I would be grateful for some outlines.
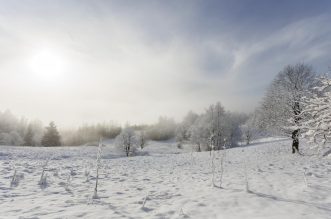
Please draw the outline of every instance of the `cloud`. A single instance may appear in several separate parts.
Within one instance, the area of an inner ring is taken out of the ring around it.
[[[130,121],[136,123],[155,121],[159,115],[169,115],[179,120],[190,109],[201,112],[211,103],[221,101],[227,109],[238,111],[249,111],[254,109],[269,82],[285,65],[303,61],[317,66],[319,71],[325,70],[330,63],[330,46],[331,29],[329,25],[331,19],[326,10],[312,6],[313,14],[302,6],[294,17],[285,6],[291,9],[293,5],[281,4],[273,7],[279,12],[284,11],[283,16],[271,11],[270,5],[253,1],[264,13],[250,13],[254,5],[232,1],[152,1],[96,1],[62,1],[43,3],[39,1],[32,1],[28,4],[19,4],[15,1],[4,2],[0,13],[0,62],[0,96],[3,100],[3,107],[12,109],[16,113],[46,121],[54,120],[63,125],[77,125],[77,123],[113,120],[123,123]],[[24,62],[44,47],[55,49],[68,64],[64,79],[54,84],[42,84],[30,75]],[[263,17],[270,11],[270,17]]]

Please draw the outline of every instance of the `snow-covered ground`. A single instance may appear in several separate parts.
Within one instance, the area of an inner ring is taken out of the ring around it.
[[[290,141],[282,139],[269,139],[265,142],[261,141],[251,146],[226,150],[222,188],[212,187],[212,172],[211,157],[209,152],[195,153],[183,153],[172,143],[158,143],[152,142],[144,149],[150,155],[125,158],[116,154],[111,146],[103,148],[102,166],[100,173],[98,199],[92,199],[95,181],[96,147],[33,148],[29,147],[0,147],[0,218],[73,218],[77,217],[90,218],[223,218],[290,218],[331,218],[331,158],[311,155],[312,151],[305,150],[305,156],[290,155]],[[219,184],[217,167],[219,168],[224,151],[215,152],[216,184]],[[39,185],[42,169],[48,159],[46,172],[47,176],[46,185]],[[16,180],[11,184],[15,168],[16,170]],[[248,180],[248,191],[245,185]],[[86,173],[90,171],[90,176]]]

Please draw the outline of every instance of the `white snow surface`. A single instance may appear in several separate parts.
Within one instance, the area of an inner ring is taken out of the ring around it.
[[[188,146],[183,150],[177,148],[174,142],[157,143],[152,141],[140,154],[145,155],[126,158],[115,152],[111,145],[103,147],[98,189],[98,199],[93,199],[95,180],[95,170],[97,147],[88,146],[76,147],[61,147],[51,148],[0,146],[0,218],[137,218],[217,218],[221,219],[242,218],[280,218],[284,219],[331,218],[331,159],[327,156],[323,157],[314,155],[306,143],[302,145],[304,156],[291,154],[290,140],[277,138],[264,140],[260,140],[251,146],[228,149],[226,151],[222,188],[214,187],[212,181],[211,157],[209,152],[189,152]],[[46,175],[46,183],[40,184],[41,174],[47,159],[48,161],[45,171]],[[224,151],[215,152],[215,164],[218,165]],[[245,168],[248,181],[248,190],[246,189]]]

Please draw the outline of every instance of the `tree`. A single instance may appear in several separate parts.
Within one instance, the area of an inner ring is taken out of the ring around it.
[[[238,146],[238,142],[242,139],[242,131],[240,127],[247,119],[247,115],[238,113],[226,112],[222,121],[223,131],[223,141],[227,141],[223,143],[222,148],[223,148],[225,143],[226,143],[226,147],[234,147]]]
[[[44,132],[44,128],[42,122],[38,120],[34,120],[29,123],[30,128],[31,127],[33,135],[33,145],[38,146],[42,145],[41,144],[41,142]]]
[[[330,128],[331,120],[331,79],[325,76],[321,76],[318,81],[318,85],[314,89],[314,93],[309,98],[305,98],[304,101],[305,110],[302,113],[303,121],[300,127],[302,131],[302,135],[310,140],[310,142],[323,146],[327,143],[331,136],[331,126]]]
[[[210,132],[208,128],[208,123],[207,119],[205,115],[202,115],[198,117],[192,125],[189,130],[190,135],[190,139],[189,139],[192,144],[198,148],[196,149],[198,152],[209,149],[209,143],[208,141],[210,136]]]
[[[126,156],[129,157],[132,153],[137,143],[137,139],[133,129],[129,127],[127,127],[122,130],[122,131],[116,138],[115,140],[118,147],[125,152]]]
[[[146,146],[147,142],[146,134],[144,130],[140,130],[137,135],[137,142],[138,146],[142,149]]]
[[[241,131],[244,139],[246,141],[246,145],[248,145],[252,142],[251,141],[255,139],[259,133],[260,132],[258,126],[258,117],[257,112],[253,112],[255,113],[250,114],[246,122],[240,126]]]
[[[149,137],[147,138],[153,140],[158,141],[162,141],[171,139],[175,137],[176,124],[174,120],[170,118],[164,117],[160,117],[157,123],[153,125],[146,130],[146,135]]]
[[[224,124],[225,124],[224,120],[225,116],[225,112],[224,108],[219,101],[214,105],[210,105],[206,112],[206,117],[209,125],[208,126],[209,132],[210,150],[220,150],[224,145],[224,130]]]
[[[198,117],[199,116],[195,113],[191,111],[189,111],[181,123],[177,126],[175,136],[176,137],[176,141],[180,144],[183,142],[188,141],[190,138],[190,132],[189,130],[190,128],[194,123]]]
[[[18,146],[23,144],[23,140],[20,135],[19,135],[17,131],[12,131],[8,133],[0,133],[0,145],[5,145]]]
[[[33,141],[34,135],[33,130],[31,125],[29,125],[24,136],[24,146],[32,146],[36,145],[34,143],[34,139]]]
[[[285,134],[292,137],[292,153],[299,152],[299,137],[300,129],[299,127],[302,119],[301,114],[303,110],[303,106],[302,102],[304,96],[309,96],[315,80],[315,74],[314,74],[311,66],[301,63],[299,64],[286,66],[276,77],[271,84],[263,100],[260,110],[262,114],[262,121],[265,128],[269,128],[274,131]]]
[[[59,132],[58,132],[54,122],[50,122],[49,126],[47,128],[46,126],[46,131],[43,136],[42,139],[41,144],[44,146],[60,146],[61,144],[60,140],[60,136]]]
[[[233,147],[238,145],[237,144],[241,137],[241,131],[240,127],[247,119],[247,115],[243,114],[234,113],[226,112],[220,102],[209,106],[209,108],[202,114],[196,117],[193,122],[190,126],[188,130],[189,141],[195,146],[197,147],[197,151],[206,150],[220,150],[225,148],[225,142],[229,146]]]

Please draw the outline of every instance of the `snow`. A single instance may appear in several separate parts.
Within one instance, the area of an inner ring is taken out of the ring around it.
[[[150,142],[144,150],[147,155],[126,158],[115,152],[111,145],[103,147],[98,189],[98,199],[92,199],[95,182],[95,170],[97,147],[88,146],[80,147],[49,148],[0,146],[0,218],[161,218],[281,218],[301,218],[331,218],[331,157],[321,157],[308,150],[309,146],[305,145],[304,156],[290,154],[290,140],[278,138],[257,141],[252,146],[228,149],[226,153],[222,188],[213,187],[210,156],[209,152],[189,152],[187,147],[183,150],[177,149],[174,142]],[[40,186],[41,174],[47,160],[45,184]],[[222,152],[216,152],[216,164],[221,157]],[[248,190],[246,190],[245,169],[247,170]],[[11,182],[16,168],[15,183]]]

